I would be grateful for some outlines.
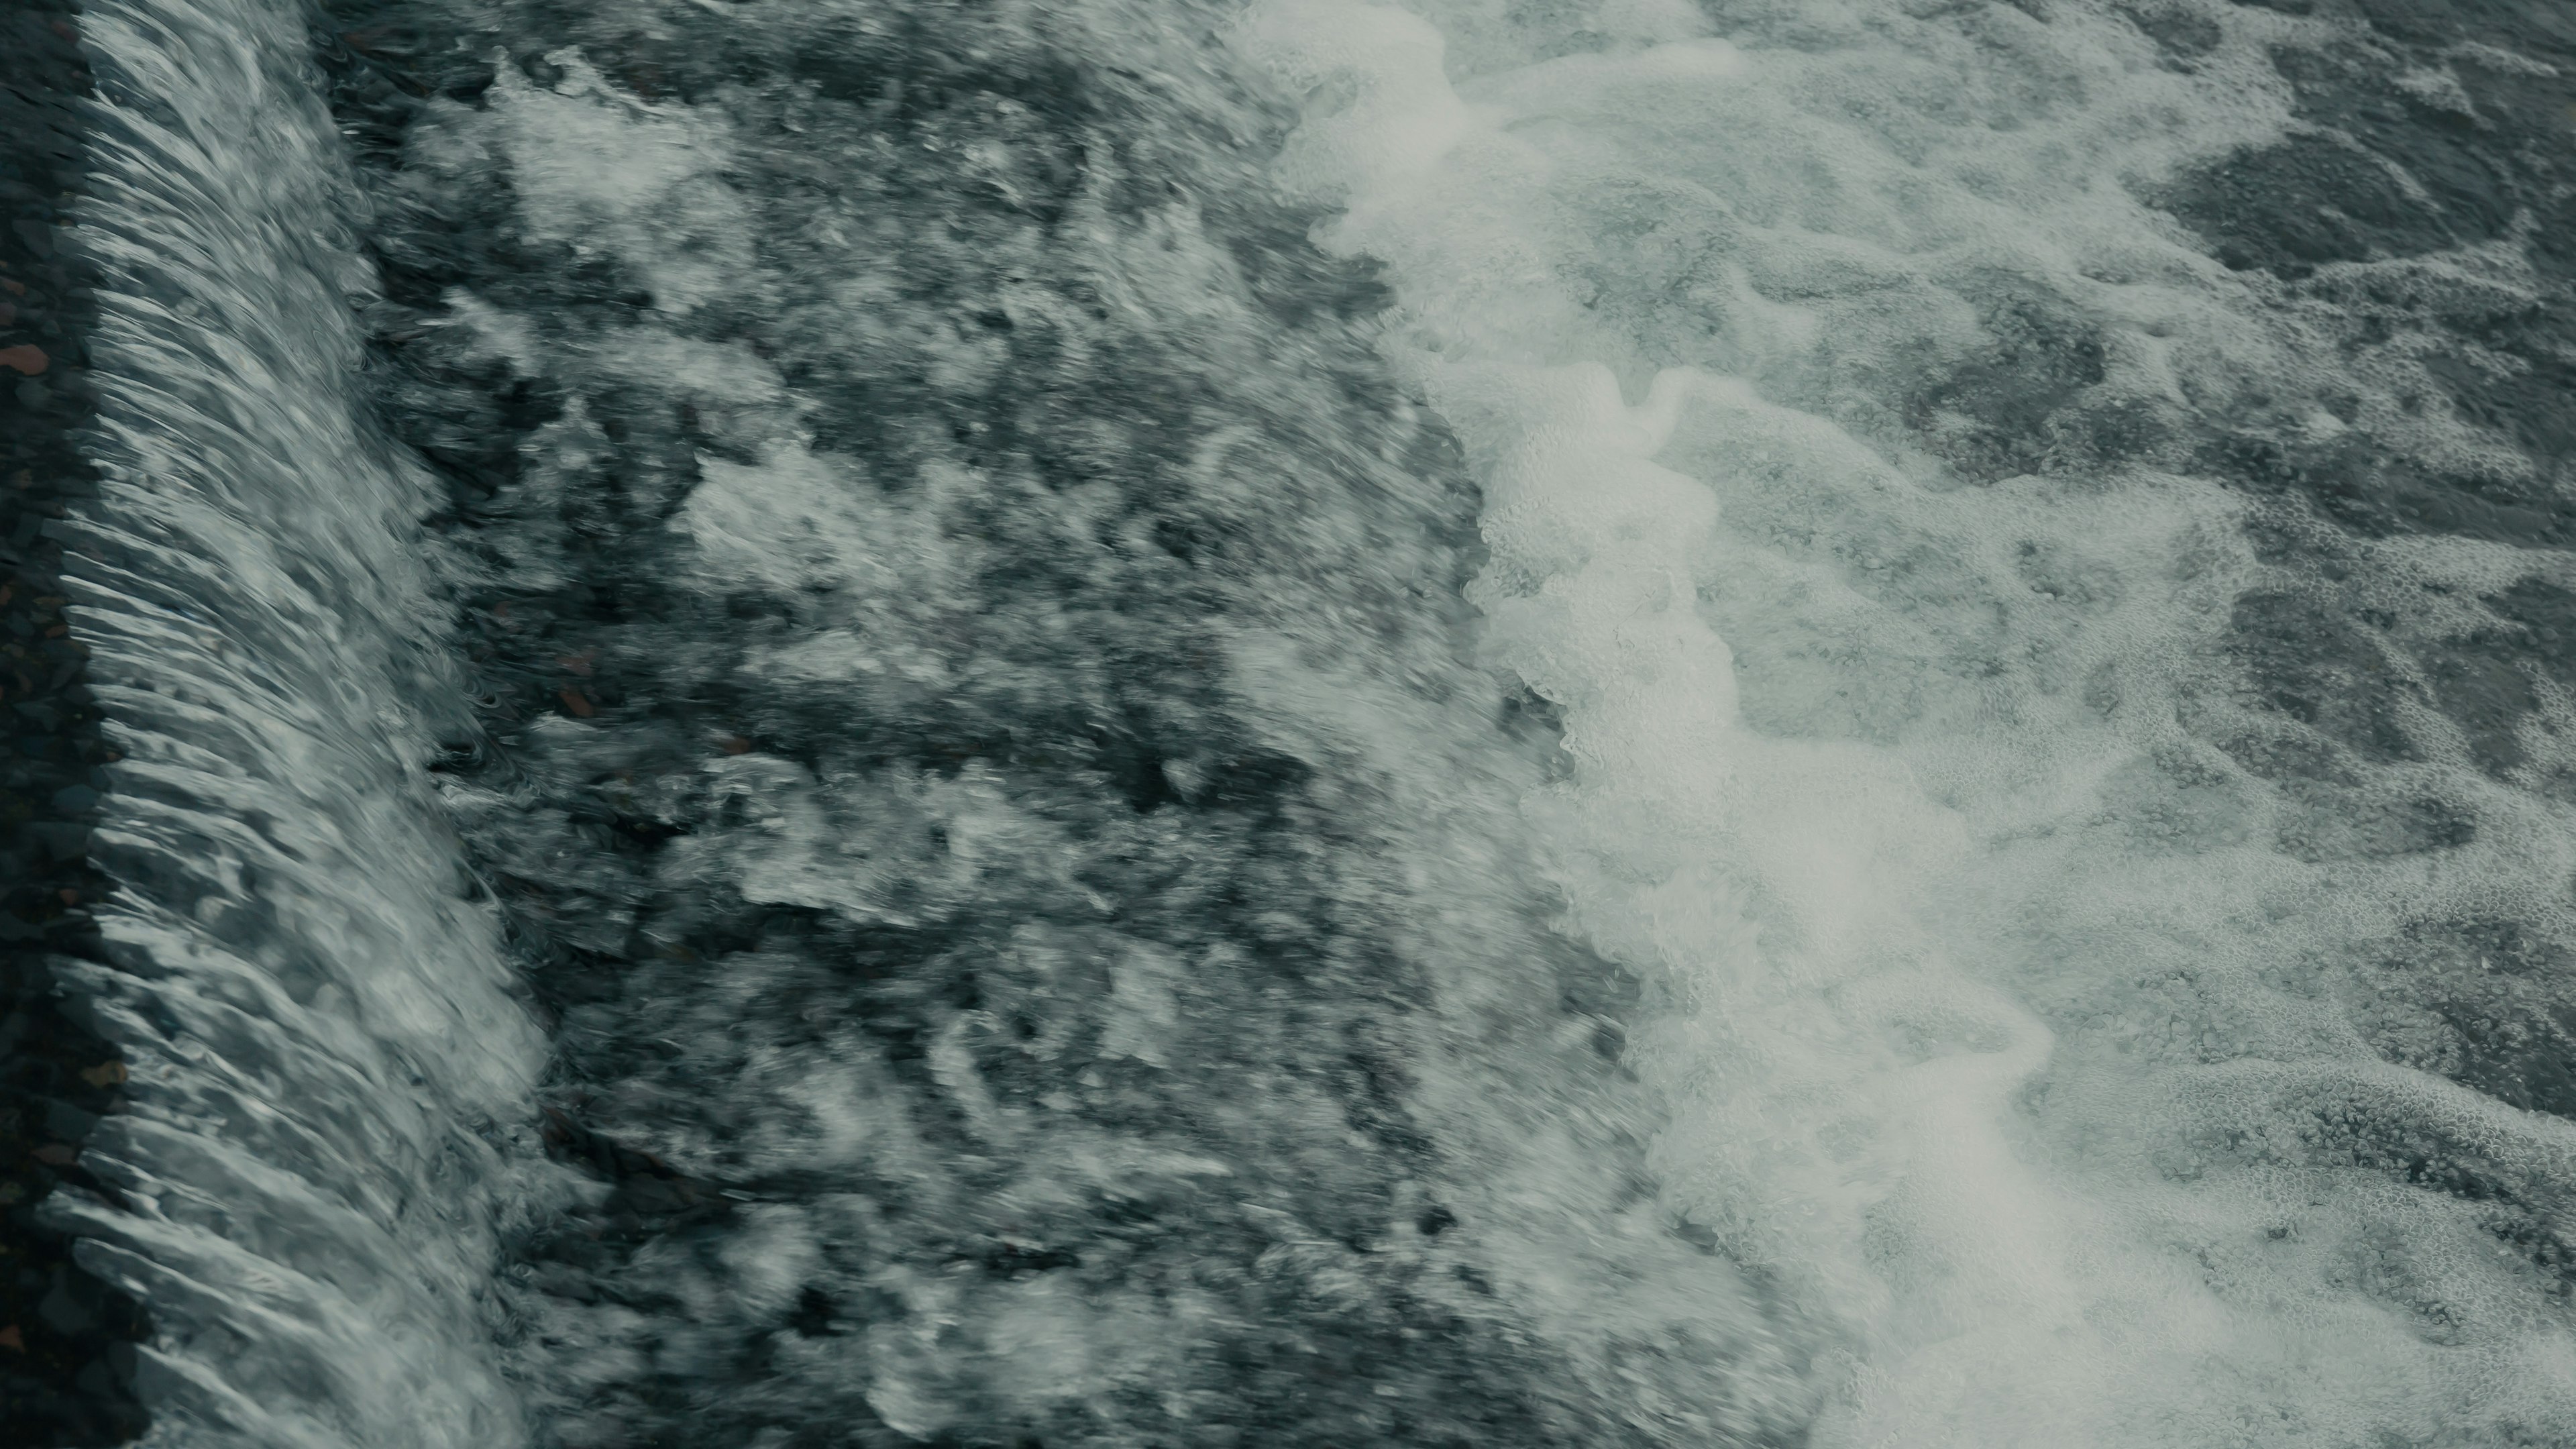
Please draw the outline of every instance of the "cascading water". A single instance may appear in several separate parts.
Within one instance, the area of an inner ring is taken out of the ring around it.
[[[636,0],[112,0],[80,15],[86,167],[53,232],[96,281],[83,452],[100,482],[53,531],[109,763],[87,834],[99,959],[50,958],[68,1009],[116,1050],[120,1098],[25,1221],[149,1319],[105,1364],[166,1445],[2537,1445],[2576,1442],[2576,1029],[2568,379],[2573,26],[2544,6],[2110,0],[1252,0]]]
[[[137,1384],[155,1414],[247,1444],[507,1444],[518,1421],[487,1342],[493,1184],[504,1168],[486,1136],[523,1120],[543,1040],[512,999],[492,913],[463,899],[464,870],[421,768],[458,691],[417,529],[428,480],[368,423],[354,371],[361,335],[345,301],[370,287],[347,230],[354,198],[310,72],[294,7],[255,0],[206,4],[95,5],[81,19],[98,89],[90,198],[74,234],[100,274],[100,317],[90,351],[101,394],[91,452],[106,481],[72,531],[66,587],[111,740],[119,750],[92,849],[119,889],[95,909],[113,968],[67,964],[62,974],[125,1060],[125,1103],[91,1133],[82,1161],[120,1200],[57,1193],[55,1220],[83,1236],[81,1263],[144,1301],[156,1321]]]

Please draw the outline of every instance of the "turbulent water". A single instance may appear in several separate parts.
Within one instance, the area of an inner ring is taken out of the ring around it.
[[[48,232],[94,281],[81,450],[100,482],[59,524],[69,621],[113,761],[89,815],[97,959],[50,958],[70,1010],[116,1049],[121,1096],[28,1222],[149,1319],[107,1362],[162,1446],[1790,1446],[1885,1449],[2542,1446],[2576,1441],[2576,18],[2548,0],[332,0],[95,0],[79,15],[85,167]],[[50,1308],[11,1348],[94,1329]]]

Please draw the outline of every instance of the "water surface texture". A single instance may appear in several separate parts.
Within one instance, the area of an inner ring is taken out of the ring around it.
[[[23,1342],[88,1373],[47,1442],[391,1449],[1751,1446],[1809,1449],[2384,1449],[2576,1443],[2576,18],[2541,0],[1251,0],[98,0],[65,25],[82,70],[51,79],[80,152],[30,216],[88,282],[57,545],[64,615],[95,740],[74,826],[68,869],[54,1034],[114,1051],[46,1138],[19,1297],[77,1308]]]

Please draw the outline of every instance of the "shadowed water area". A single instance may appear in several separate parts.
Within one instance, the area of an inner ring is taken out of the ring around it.
[[[2576,1437],[2576,574],[2569,548],[2576,21],[2545,3],[1788,0],[959,0],[109,0],[12,19],[1,385],[16,387],[0,501],[10,746],[3,1407],[46,1445],[653,1446],[2545,1446]]]

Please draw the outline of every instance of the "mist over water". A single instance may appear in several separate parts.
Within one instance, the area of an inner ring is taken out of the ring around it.
[[[2570,25],[2542,7],[1676,0],[1004,4],[118,0],[83,15],[93,162],[64,237],[97,276],[97,498],[65,524],[75,629],[118,759],[93,837],[108,961],[56,968],[128,1074],[43,1219],[152,1320],[130,1375],[161,1445],[1137,1445],[2473,1446],[2576,1443],[2576,1011],[2568,462]]]

